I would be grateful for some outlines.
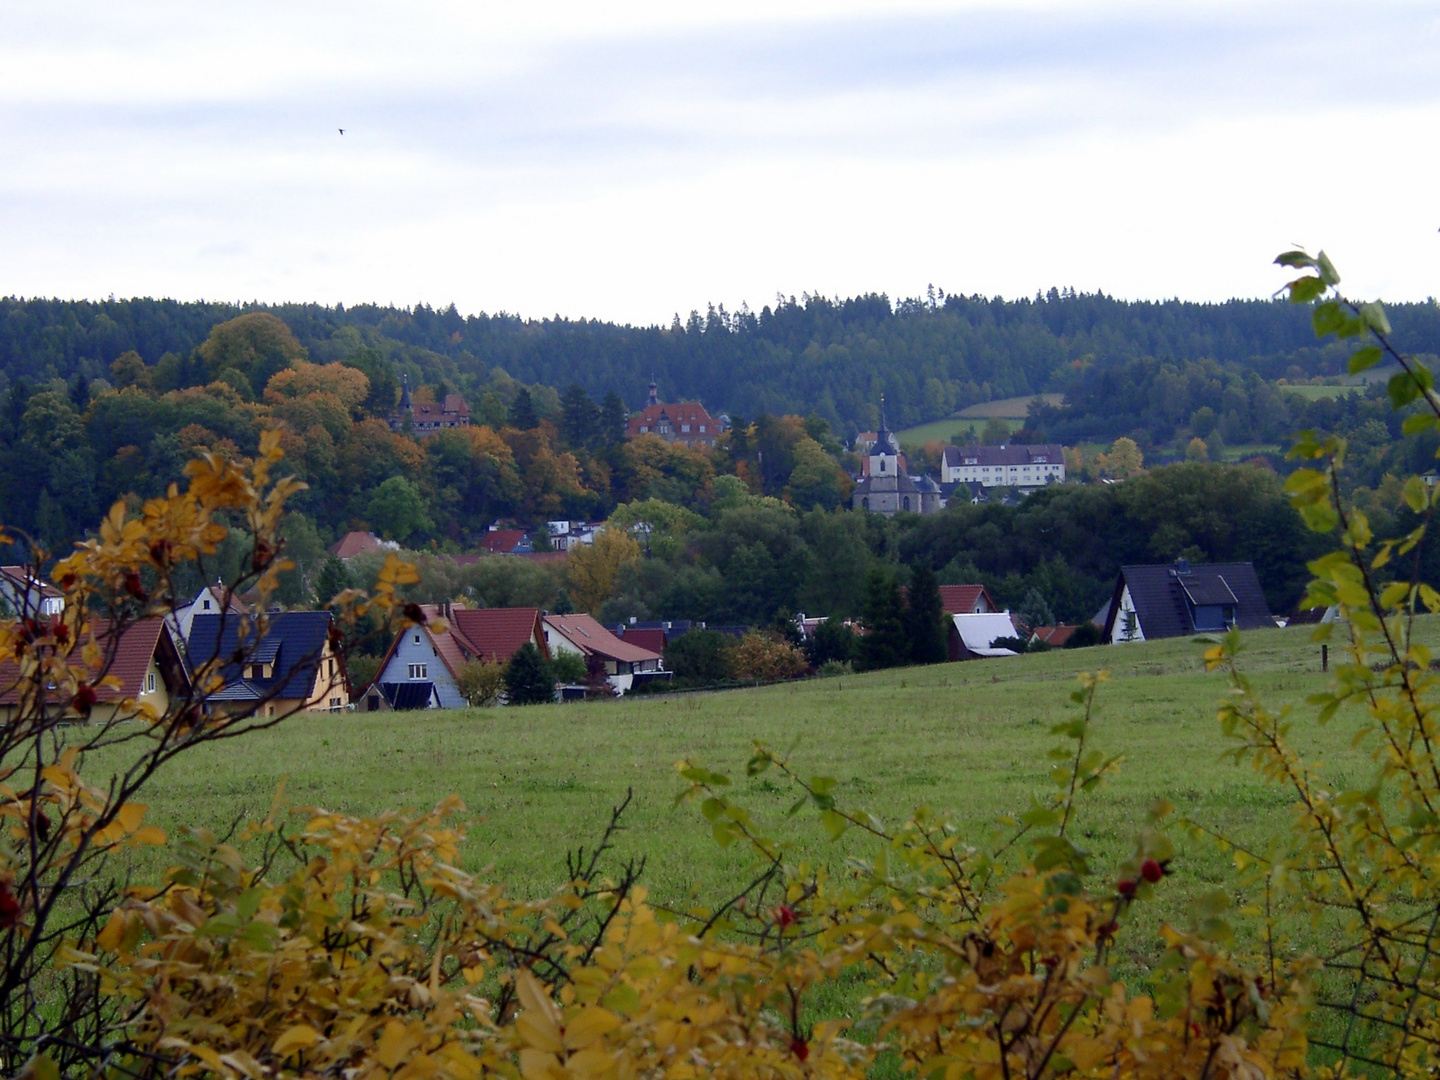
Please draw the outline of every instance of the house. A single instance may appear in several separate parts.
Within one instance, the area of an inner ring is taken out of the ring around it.
[[[942,611],[947,615],[992,613],[999,610],[983,585],[940,585],[939,590],[942,602]]]
[[[547,521],[547,530],[552,547],[556,552],[564,552],[581,545],[593,544],[597,534],[603,527],[604,523],[589,523],[565,520]]]
[[[218,662],[217,672],[224,683],[220,689],[203,694],[207,710],[224,711],[256,710],[257,715],[274,716],[298,711],[339,712],[350,705],[349,683],[343,656],[331,646],[332,615],[327,611],[272,612],[264,616],[265,629],[258,637],[255,618],[203,613],[194,615],[187,651],[192,673],[204,691],[200,672],[206,665]]]
[[[652,378],[645,407],[627,419],[626,438],[632,439],[644,434],[653,434],[668,442],[701,447],[714,447],[718,435],[726,429],[725,419],[711,417],[701,403],[694,402],[660,403],[657,384]]]
[[[203,587],[190,603],[173,609],[166,618],[183,647],[190,637],[194,618],[201,614],[219,614],[227,612],[236,617],[243,615],[247,610],[239,598],[232,593],[228,595],[225,587],[218,579],[215,584]]]
[[[948,637],[948,660],[956,661],[1017,655],[1012,649],[992,646],[997,638],[1018,638],[1019,634],[1008,612],[952,614]]]
[[[427,620],[442,616],[449,626],[441,633],[429,624],[411,627],[398,634],[384,658],[372,686],[376,693],[366,693],[364,706],[367,710],[380,709],[382,700],[390,708],[465,708],[467,703],[457,686],[461,669],[471,661],[506,664],[526,641],[534,644],[547,659],[550,655],[538,608],[494,608],[470,609],[448,605],[421,605]]]
[[[554,653],[577,653],[586,658],[596,656],[604,663],[607,680],[618,693],[623,694],[639,682],[660,678],[669,679],[672,673],[663,670],[663,659],[660,653],[626,641],[607,630],[589,615],[547,615],[543,617],[547,642]]]
[[[1066,476],[1063,447],[1058,444],[1018,445],[947,447],[942,455],[941,482],[979,483],[982,487],[1003,487],[1034,488],[1064,481]]]
[[[468,427],[470,423],[470,409],[460,394],[447,394],[441,402],[418,403],[412,401],[408,387],[408,376],[402,379],[402,394],[397,408],[386,419],[392,431],[402,432],[408,429],[411,434],[417,437],[424,437],[436,434],[443,430]]]
[[[1107,643],[1149,640],[1225,630],[1235,625],[1243,629],[1275,626],[1252,563],[1194,564],[1182,559],[1171,565],[1123,566],[1116,581],[1103,628],[1103,640]]]
[[[191,692],[191,681],[175,635],[164,618],[150,617],[131,623],[116,635],[109,620],[97,620],[89,624],[90,631],[105,656],[102,669],[94,673],[96,700],[88,719],[101,722],[131,718],[153,709],[156,716],[164,715],[174,700],[184,700]],[[21,698],[20,669],[12,658],[0,662],[0,720],[13,720]],[[69,697],[47,688],[47,697],[53,694],[56,712],[66,706]],[[118,687],[99,682],[102,675],[116,678]],[[71,655],[72,665],[82,665],[78,647]]]
[[[886,429],[883,420],[875,443],[865,461],[864,469],[852,495],[852,507],[888,516],[901,512],[925,514],[938,513],[943,507],[938,484],[926,477],[913,478],[909,476],[895,435]]]
[[[516,529],[503,529],[493,526],[484,535],[481,541],[481,546],[484,553],[494,555],[533,554],[533,544],[527,531]]]
[[[399,551],[399,544],[381,539],[372,533],[363,531],[352,531],[327,549],[327,553],[345,562],[359,555],[374,551]]]
[[[1038,642],[1054,648],[1063,647],[1074,633],[1077,627],[1073,625],[1060,624],[1052,627],[1038,627],[1033,630],[1029,640],[1032,644]]]
[[[40,579],[24,565],[2,565],[0,569],[0,608],[7,609],[0,612],[18,618],[36,618],[62,615],[64,608],[64,595],[58,588]]]

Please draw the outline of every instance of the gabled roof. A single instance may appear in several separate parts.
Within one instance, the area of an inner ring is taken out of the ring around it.
[[[544,636],[539,627],[540,613],[538,607],[520,608],[488,608],[478,609],[452,608],[449,617],[452,633],[456,632],[471,655],[489,662],[507,663],[525,643],[539,641],[543,650]]]
[[[105,674],[117,678],[120,688],[102,685],[96,687],[97,701],[101,703],[140,696],[151,660],[155,659],[171,691],[183,693],[188,689],[189,679],[172,634],[163,617],[152,617],[139,620],[126,627],[117,640],[112,640],[112,623],[108,620],[96,620],[88,624],[96,642],[108,656],[113,648],[113,657]],[[18,698],[19,667],[12,658],[0,662],[0,704],[15,704]],[[78,646],[72,656],[72,664],[81,665]]]
[[[1115,621],[1121,608],[1120,598],[1128,586],[1141,632],[1147,640],[1188,635],[1196,632],[1191,610],[1193,606],[1235,606],[1235,624],[1242,629],[1274,626],[1274,622],[1252,562],[1191,565],[1183,561],[1173,564],[1123,566],[1116,583],[1104,629],[1107,640],[1112,636]]]
[[[1004,656],[1015,655],[1013,650],[1005,648],[993,648],[991,643],[998,638],[1005,637],[1015,638],[1019,636],[1009,613],[1005,612],[991,612],[979,614],[957,614],[951,616],[954,625],[966,647],[971,653],[982,656]]]
[[[516,529],[496,529],[485,533],[481,543],[482,548],[487,552],[493,554],[511,554],[514,550],[529,538],[525,531]]]
[[[680,434],[679,425],[684,422],[692,425],[691,431],[684,434],[698,434],[698,424],[707,424],[707,435],[721,431],[720,425],[699,402],[650,403],[638,413],[631,415],[627,421],[627,436],[632,437],[639,434],[642,426],[653,433],[663,414],[672,426],[672,433]]]
[[[942,611],[947,614],[966,614],[977,613],[977,603],[983,598],[985,609],[993,612],[997,607],[983,585],[940,585],[939,590],[942,602]]]
[[[558,632],[585,655],[595,654],[607,659],[626,662],[658,661],[662,659],[660,653],[627,642],[611,633],[592,617],[585,614],[544,616],[545,624]]]
[[[1031,464],[1064,464],[1063,447],[1059,444],[1006,444],[998,446],[973,444],[961,447],[949,446],[943,451],[943,462],[946,467],[1013,465],[1020,466]]]
[[[371,533],[362,531],[351,531],[327,550],[329,554],[344,561],[366,552],[382,550],[393,547]]]
[[[275,612],[269,615],[266,635],[257,641],[253,622],[238,617],[202,614],[195,617],[188,645],[188,654],[193,670],[219,657],[224,661],[220,672],[227,685],[247,683],[260,691],[260,696],[271,695],[283,699],[309,699],[315,685],[319,661],[324,650],[333,618],[329,611]],[[243,647],[248,662],[271,662],[274,666],[270,679],[244,678],[233,657]],[[273,655],[273,660],[248,659],[253,651]],[[240,634],[241,623],[247,624],[243,643]],[[340,672],[344,672],[342,657]]]
[[[1038,640],[1053,647],[1062,647],[1074,633],[1077,626],[1061,624],[1056,626],[1035,628],[1032,633],[1032,640]]]

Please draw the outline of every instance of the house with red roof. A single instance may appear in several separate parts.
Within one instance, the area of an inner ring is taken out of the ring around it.
[[[592,617],[585,614],[547,615],[543,617],[544,629],[548,646],[553,653],[569,652],[578,654],[585,658],[596,657],[604,664],[607,681],[621,695],[631,689],[637,682],[670,677],[670,673],[664,671],[662,654],[613,634]]]
[[[165,714],[173,700],[183,699],[191,693],[191,679],[174,634],[163,617],[141,619],[117,630],[109,620],[94,620],[87,630],[101,650],[101,666],[93,670],[88,681],[94,685],[97,698],[87,717],[92,722],[104,722],[141,716],[153,710],[156,717]],[[9,657],[0,663],[0,720],[13,720],[24,692],[36,689],[21,685],[19,666]],[[49,685],[41,690],[45,710],[62,713],[69,709],[73,690]],[[83,668],[79,646],[71,653],[72,666]],[[100,681],[110,675],[118,681],[119,687]]]
[[[413,402],[409,393],[408,377],[402,380],[402,393],[397,409],[388,416],[387,423],[394,432],[408,432],[416,437],[430,436],[447,429],[464,428],[470,426],[470,409],[462,396],[454,393],[447,394],[441,402]]]
[[[28,567],[21,565],[2,565],[0,569],[0,611],[18,618],[38,618],[58,615],[64,610],[64,594],[53,585],[38,578]]]
[[[345,561],[365,553],[376,551],[390,551],[399,550],[399,544],[383,540],[372,533],[364,531],[351,531],[326,550],[329,554],[343,561]]]
[[[663,403],[659,401],[657,384],[651,380],[646,406],[638,413],[630,416],[627,421],[626,438],[631,439],[647,434],[655,435],[667,442],[704,447],[714,446],[718,435],[726,429],[723,419],[711,417],[703,405],[697,402]]]
[[[938,587],[941,595],[943,613],[949,615],[972,614],[983,614],[996,612],[1000,610],[983,585],[942,585]]]
[[[377,677],[364,695],[364,709],[464,708],[467,704],[456,685],[462,667],[473,661],[506,664],[525,642],[533,643],[547,660],[551,654],[538,608],[494,608],[470,609],[447,605],[421,605],[427,620],[446,619],[447,629],[439,632],[430,622],[400,632],[382,661]]]
[[[527,531],[518,529],[502,529],[493,527],[482,537],[481,546],[484,553],[495,555],[533,554],[533,544]]]

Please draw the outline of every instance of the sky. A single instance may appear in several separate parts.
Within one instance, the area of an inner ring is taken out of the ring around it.
[[[184,299],[455,304],[460,310],[660,322],[712,303],[758,310],[781,294],[920,296],[927,289],[1017,297],[1058,286],[1131,298],[1269,296],[1283,283],[1272,256],[1295,244],[1329,251],[1355,297],[1409,300],[1440,294],[1440,8],[1432,3],[1165,3],[738,0],[680,3],[296,2],[0,0],[0,294],[78,298],[166,296]]]

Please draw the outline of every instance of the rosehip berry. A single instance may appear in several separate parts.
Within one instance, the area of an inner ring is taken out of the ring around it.
[[[427,621],[426,616],[421,608],[417,603],[412,602],[406,604],[403,609],[404,617],[417,625],[425,625]]]
[[[90,684],[80,683],[72,700],[72,706],[76,712],[83,716],[88,716],[97,699],[96,690]]]
[[[780,904],[775,911],[775,918],[780,927],[784,928],[794,924],[797,920],[797,916],[793,908],[785,904]]]
[[[125,582],[125,588],[128,593],[137,599],[143,601],[147,598],[148,594],[145,589],[139,573],[135,571],[131,571],[126,575]]]
[[[20,902],[11,891],[8,884],[0,884],[0,929],[9,929],[18,923],[22,909]]]
[[[1112,937],[1118,931],[1118,924],[1112,920],[1100,926],[1097,933],[1101,939]]]
[[[76,580],[75,576],[71,573],[67,573],[60,578],[59,583],[60,587],[64,590],[68,590],[74,587]]]
[[[1120,896],[1128,900],[1133,899],[1136,894],[1137,888],[1136,882],[1130,879],[1122,879],[1117,885],[1117,890]]]
[[[49,631],[50,635],[61,644],[69,642],[70,630],[67,624],[58,619],[52,619],[50,624]]]
[[[808,1057],[808,1043],[804,1040],[797,1037],[792,1039],[790,1046],[791,1051],[799,1061],[804,1062]]]
[[[1150,858],[1143,861],[1140,870],[1141,876],[1147,882],[1153,884],[1159,882],[1164,875],[1164,869],[1157,860]]]

